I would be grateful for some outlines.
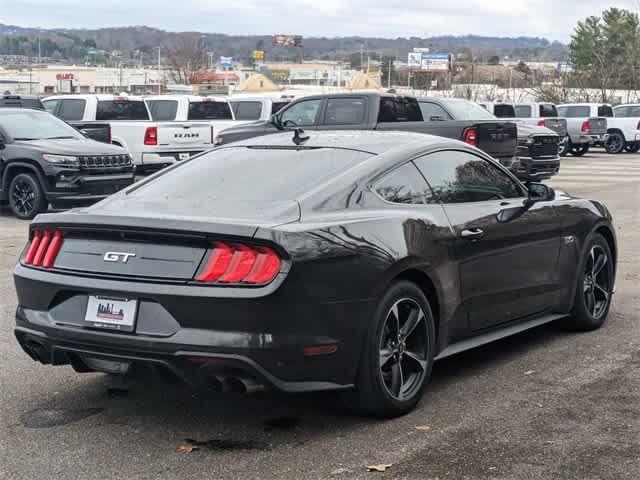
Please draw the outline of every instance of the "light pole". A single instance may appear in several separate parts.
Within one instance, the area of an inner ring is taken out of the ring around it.
[[[159,46],[155,48],[159,49],[158,50],[157,64],[158,74],[158,80],[157,78],[158,86],[158,93],[160,96],[161,92],[161,47]]]

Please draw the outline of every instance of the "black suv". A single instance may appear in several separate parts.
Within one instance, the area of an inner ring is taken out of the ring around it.
[[[121,147],[91,140],[72,127],[47,112],[26,108],[0,108],[0,203],[7,203],[14,214],[21,219],[30,219],[47,208],[49,203],[62,207],[90,203],[103,198],[133,183],[134,171],[129,153]]]
[[[0,98],[0,107],[19,108],[26,108],[33,109],[44,110],[44,106],[39,97],[30,95],[27,96],[23,95],[13,95],[8,93],[4,93]]]

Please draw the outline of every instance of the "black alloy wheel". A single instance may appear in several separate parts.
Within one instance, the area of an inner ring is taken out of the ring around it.
[[[29,173],[20,173],[13,178],[9,186],[9,206],[16,217],[23,219],[32,219],[39,213],[46,210],[47,202],[38,181],[34,175]]]
[[[605,146],[607,153],[612,154],[619,154],[624,150],[625,146],[625,140],[623,135],[619,132],[611,132]]]
[[[608,244],[602,235],[595,233],[588,242],[585,255],[579,267],[573,308],[570,316],[565,322],[570,329],[587,331],[599,328],[606,320],[610,307],[612,298],[614,281],[614,258]]]
[[[589,150],[589,145],[572,145],[571,148],[571,154],[574,156],[579,157],[585,155]]]
[[[559,144],[558,155],[561,157],[565,157],[569,153],[571,146],[571,142],[569,137],[567,135]]]
[[[430,377],[435,353],[435,324],[431,308],[423,291],[415,284],[405,280],[394,282],[379,301],[376,311],[367,332],[356,379],[356,391],[345,394],[345,399],[350,407],[360,413],[382,417],[395,417],[406,413],[413,409],[420,399],[423,390]]]

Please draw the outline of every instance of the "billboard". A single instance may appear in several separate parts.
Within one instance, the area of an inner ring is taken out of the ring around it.
[[[447,53],[440,53],[436,54],[430,53],[422,53],[421,64],[421,70],[425,71],[438,72],[448,72],[450,68],[450,55]]]
[[[422,53],[418,52],[409,52],[408,55],[408,67],[410,68],[414,68],[418,69],[421,68],[422,60]]]
[[[234,62],[233,58],[231,57],[220,56],[218,64],[224,68],[230,68],[233,66]]]
[[[265,56],[265,52],[262,50],[254,50],[252,53],[252,58],[255,60],[260,60],[260,61],[264,60]]]
[[[273,46],[290,47],[302,47],[302,36],[298,35],[292,35],[276,34],[273,38]]]

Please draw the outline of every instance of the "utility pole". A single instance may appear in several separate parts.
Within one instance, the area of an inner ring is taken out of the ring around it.
[[[158,81],[158,93],[160,96],[161,92],[161,47],[159,46],[155,48],[159,49],[158,50],[157,64],[158,76],[157,83]]]
[[[361,65],[361,72],[363,72],[364,56],[364,44],[361,44],[360,55]]]
[[[389,62],[388,71],[388,84],[387,86],[390,90],[391,86],[391,75],[392,61],[390,58]]]
[[[36,63],[40,64],[41,62],[41,48],[40,33],[39,33],[37,38],[38,46],[38,62]]]

